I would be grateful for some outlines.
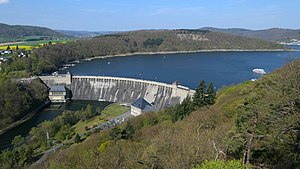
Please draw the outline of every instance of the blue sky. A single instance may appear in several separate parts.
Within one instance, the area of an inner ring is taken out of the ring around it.
[[[226,28],[235,27],[253,29],[264,29],[273,27],[288,28],[296,29],[300,28],[300,13],[299,15],[300,0],[151,0],[147,1],[141,0],[0,0],[0,23],[14,24],[44,26],[54,29],[77,30],[102,31],[118,31],[144,29],[164,29],[187,28],[198,28],[208,26]]]

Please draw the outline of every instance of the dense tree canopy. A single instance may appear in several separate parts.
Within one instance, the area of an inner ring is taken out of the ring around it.
[[[32,111],[40,106],[45,103],[48,95],[48,90],[46,86],[39,81],[41,80],[35,80],[29,83],[18,83],[12,80],[7,80],[0,84],[0,129],[7,127],[14,122],[18,120],[24,116],[31,111]]]

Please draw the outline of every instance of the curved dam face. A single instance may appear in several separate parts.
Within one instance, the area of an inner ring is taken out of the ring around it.
[[[93,100],[114,102],[129,103],[133,103],[136,99],[140,98],[144,98],[148,102],[152,104],[157,110],[174,105],[180,103],[188,96],[192,97],[194,95],[195,91],[183,86],[176,84],[178,83],[169,84],[152,81],[128,78],[124,78],[103,76],[72,76],[70,73],[65,75],[43,76],[38,77],[49,87],[58,85],[62,85],[70,90],[72,94],[71,98],[74,100]]]
[[[139,98],[143,98],[156,107],[156,109],[159,109],[177,104],[181,102],[188,96],[192,96],[195,92],[186,87],[174,84],[173,85],[151,81],[141,80],[137,79],[123,78],[114,77],[96,76],[73,76],[70,88],[72,92],[72,99],[89,100],[94,100],[114,102],[132,103],[134,101]]]

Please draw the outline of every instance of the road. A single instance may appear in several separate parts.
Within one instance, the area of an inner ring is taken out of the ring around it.
[[[95,127],[81,134],[80,135],[81,138],[82,136],[93,132],[97,130],[103,130],[111,128],[118,124],[120,124],[132,117],[133,117],[130,113],[130,111],[127,112],[122,114],[121,115],[114,118]],[[34,163],[33,162],[32,166],[35,166],[42,163],[44,161],[52,154],[55,152],[65,144],[67,144],[71,142],[73,140],[72,139],[68,140],[64,143],[63,143],[56,145],[52,148],[46,151],[42,157]]]

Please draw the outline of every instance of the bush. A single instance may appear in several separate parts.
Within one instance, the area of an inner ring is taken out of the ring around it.
[[[211,161],[206,160],[199,166],[193,169],[249,169],[253,167],[249,166],[244,166],[241,160],[232,160],[225,162],[227,161],[219,160],[215,161],[209,160]]]

